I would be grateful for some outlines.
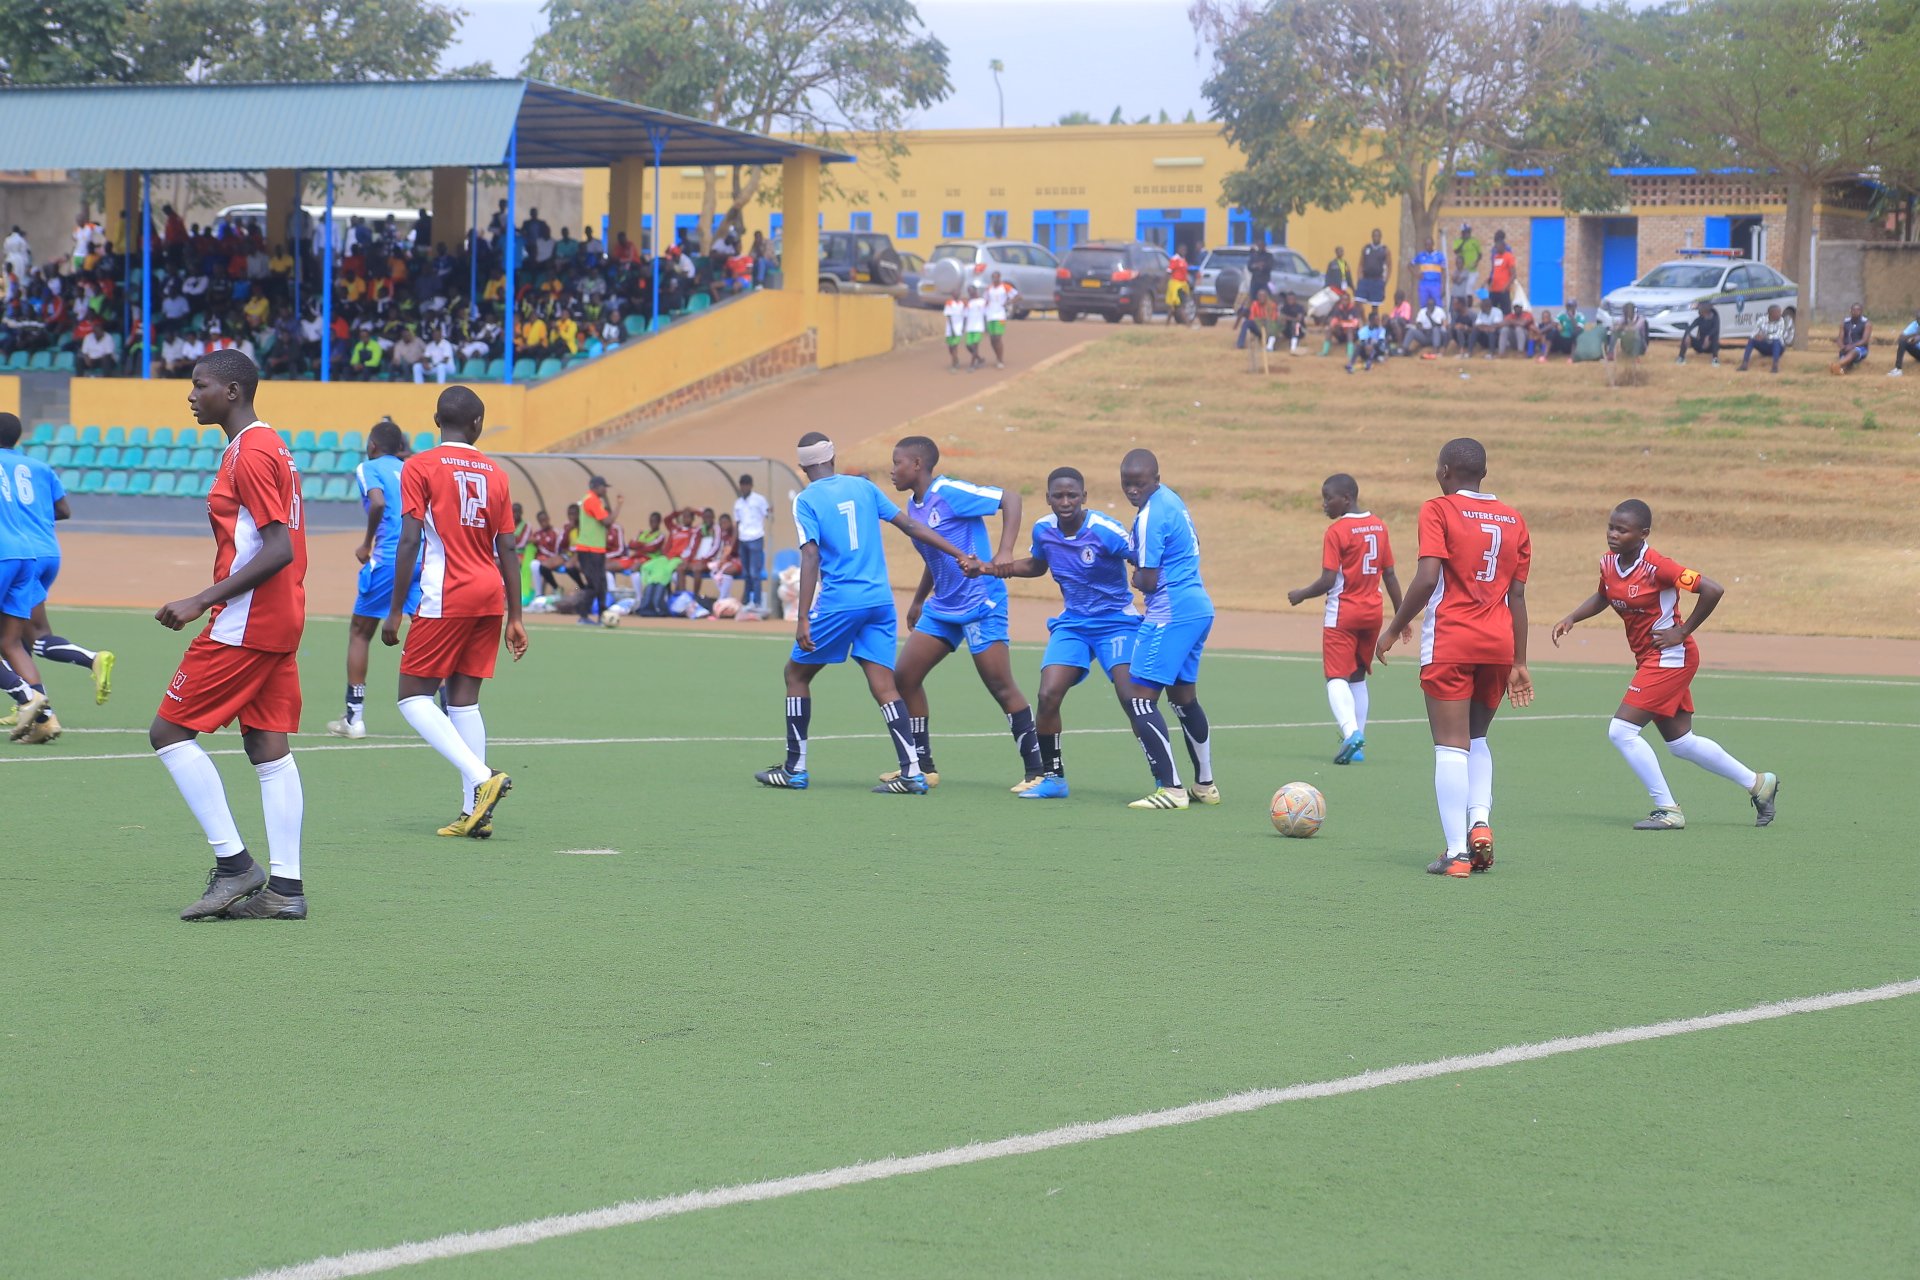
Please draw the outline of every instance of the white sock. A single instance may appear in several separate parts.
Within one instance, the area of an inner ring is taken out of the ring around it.
[[[1343,739],[1351,736],[1359,731],[1356,701],[1353,692],[1354,686],[1344,679],[1328,679],[1327,691],[1330,708]]]
[[[184,741],[159,748],[157,753],[205,834],[217,857],[231,857],[245,851],[227,802],[221,778],[212,760],[196,741]]]
[[[1736,782],[1751,793],[1757,779],[1756,773],[1730,755],[1715,741],[1690,732],[1667,743],[1668,749],[1676,756],[1720,776]]]
[[[301,838],[304,802],[301,779],[291,752],[287,756],[254,766],[260,782],[271,875],[298,881],[301,877]]]
[[[712,579],[715,592],[716,600],[727,598],[730,594],[734,579],[730,574],[716,573]]]
[[[1355,718],[1358,729],[1364,733],[1368,719],[1370,703],[1370,688],[1365,680],[1349,685],[1355,709]]]
[[[1625,758],[1630,767],[1647,791],[1656,808],[1671,809],[1678,808],[1666,781],[1655,751],[1642,737],[1640,727],[1616,717],[1609,722],[1608,738]]]
[[[1493,760],[1485,737],[1471,739],[1468,755],[1468,786],[1466,812],[1469,825],[1489,822],[1493,788]]]
[[[447,716],[432,698],[427,696],[415,696],[400,700],[398,706],[402,715],[421,737],[459,771],[470,788],[482,784],[491,776],[488,767],[468,746]]]
[[[448,706],[446,715],[463,741],[476,758],[485,763],[487,744],[484,722],[478,703],[467,706]],[[474,787],[463,777],[461,784],[461,813],[468,814],[474,810]]]
[[[1445,746],[1435,746],[1435,791],[1448,856],[1463,856],[1467,850],[1467,799],[1469,788],[1469,753],[1462,749]]]

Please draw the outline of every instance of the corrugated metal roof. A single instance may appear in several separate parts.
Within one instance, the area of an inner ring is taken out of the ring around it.
[[[0,169],[120,169],[162,172],[286,169],[368,170],[499,166],[516,127],[519,131],[517,157],[521,168],[596,167],[634,156],[650,159],[656,135],[663,145],[662,164],[772,164],[793,155],[814,154],[831,161],[850,157],[530,80],[480,81],[23,87],[0,89]]]

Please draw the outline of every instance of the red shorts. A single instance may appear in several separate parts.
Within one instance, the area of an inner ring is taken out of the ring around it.
[[[1657,717],[1666,718],[1682,712],[1691,713],[1695,709],[1690,692],[1690,683],[1698,669],[1698,657],[1683,667],[1664,668],[1655,664],[1643,665],[1637,669],[1622,699],[1624,704],[1647,711]]]
[[[1331,680],[1348,678],[1357,671],[1363,675],[1370,673],[1380,634],[1379,623],[1368,627],[1354,628],[1335,627],[1323,628],[1323,667],[1326,678]]]
[[[1421,689],[1428,695],[1442,701],[1472,701],[1489,709],[1497,709],[1506,691],[1511,664],[1430,663],[1422,667],[1420,678]]]
[[[215,732],[238,719],[242,729],[297,733],[302,700],[295,652],[272,652],[218,643],[203,633],[192,640],[158,708],[159,718],[196,732]]]
[[[405,633],[400,668],[401,675],[444,680],[456,674],[485,679],[493,676],[504,620],[500,614],[474,617],[434,618],[415,617]]]

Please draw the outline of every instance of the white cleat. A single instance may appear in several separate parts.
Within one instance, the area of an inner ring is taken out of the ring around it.
[[[363,720],[336,720],[329,722],[327,727],[328,733],[333,736],[356,740],[365,738],[368,734]]]

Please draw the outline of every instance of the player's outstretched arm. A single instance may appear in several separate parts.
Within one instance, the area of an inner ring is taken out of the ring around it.
[[[284,523],[275,521],[260,528],[261,550],[240,569],[191,597],[165,604],[153,615],[162,625],[177,631],[198,618],[214,605],[255,589],[292,563],[294,556],[289,529]]]
[[[1687,618],[1678,625],[1653,631],[1651,638],[1653,643],[1663,648],[1683,644],[1704,622],[1713,612],[1725,593],[1723,586],[1710,578],[1699,576],[1694,587],[1700,598]]]
[[[1287,594],[1288,604],[1296,606],[1306,600],[1325,595],[1331,589],[1336,577],[1334,570],[1323,569],[1319,576],[1305,587],[1290,590]]]
[[[1412,619],[1432,596],[1433,591],[1440,579],[1443,563],[1440,557],[1422,556],[1418,561],[1414,578],[1387,625],[1383,628],[1376,655],[1383,664],[1388,652],[1408,634]]]
[[[925,525],[900,511],[888,522],[909,537],[955,558],[964,570],[970,561],[976,563],[975,557],[965,552]]]
[[[495,542],[496,558],[502,579],[506,612],[503,639],[514,661],[520,660],[528,648],[528,636],[523,623],[521,610],[519,554],[515,545],[517,540],[514,532],[510,530],[497,533]]]
[[[998,564],[1008,564],[1013,558],[1021,527],[1023,512],[1023,499],[1019,493],[1010,489],[1003,489],[1000,508],[1001,522],[1001,536],[1000,543],[993,560]]]
[[[1508,687],[1510,704],[1516,708],[1524,708],[1533,701],[1534,690],[1527,664],[1528,618],[1524,581],[1516,580],[1509,586],[1508,601],[1514,637],[1514,662],[1509,672]]]
[[[1036,578],[1046,576],[1049,571],[1048,563],[1043,559],[1032,556],[1004,562],[996,562],[981,566],[981,574],[1001,578]]]
[[[396,570],[394,592],[390,600],[389,613],[381,628],[382,643],[390,648],[400,642],[400,629],[408,592],[411,586],[411,573],[400,573]],[[395,562],[396,566],[411,566],[418,560],[423,526],[419,517],[408,515],[403,517]]]
[[[1607,602],[1604,592],[1596,591],[1554,626],[1551,637],[1555,647],[1559,647],[1559,641],[1579,623],[1596,616],[1605,611],[1607,607]]]

